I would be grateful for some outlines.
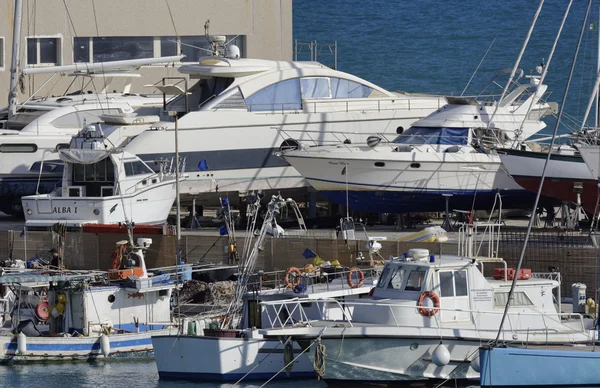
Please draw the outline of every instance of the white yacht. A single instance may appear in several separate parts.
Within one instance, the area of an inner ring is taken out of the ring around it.
[[[279,154],[305,177],[313,187],[334,202],[367,212],[390,213],[444,211],[448,200],[449,209],[491,209],[498,193],[502,194],[502,206],[506,208],[520,208],[527,205],[534,196],[520,187],[501,167],[501,160],[492,148],[499,146],[509,147],[520,143],[543,129],[547,125],[540,119],[555,110],[555,104],[549,104],[541,99],[548,86],[539,84],[539,76],[531,76],[531,82],[517,85],[500,103],[480,101],[467,98],[448,98],[449,103],[427,117],[414,123],[409,129],[391,141],[384,141],[386,134],[368,137],[366,145],[340,144],[334,146],[306,147],[283,151]]]
[[[68,145],[72,136],[76,135],[86,124],[100,121],[99,116],[106,114],[129,114],[136,110],[141,114],[152,108],[160,109],[164,103],[165,96],[161,94],[139,94],[131,93],[131,79],[140,75],[131,71],[138,66],[155,63],[166,63],[179,60],[180,56],[92,64],[80,63],[73,65],[23,69],[24,74],[51,73],[53,77],[59,74],[67,74],[82,79],[84,85],[92,83],[94,79],[102,78],[102,89],[93,92],[81,90],[67,95],[44,97],[34,95],[25,101],[17,104],[14,115],[10,114],[10,106],[0,110],[0,211],[9,214],[22,212],[20,196],[52,191],[62,175],[62,163],[46,163],[44,171],[40,171],[40,161],[48,159],[48,153]],[[119,92],[109,92],[108,88],[115,77],[126,79],[126,86]]]
[[[270,312],[271,319],[277,319],[277,311],[284,309],[294,312],[294,318],[302,320],[298,326],[259,330],[267,338],[292,338],[303,348],[315,367],[315,371],[326,381],[354,381],[380,383],[407,380],[440,379],[467,380],[480,378],[479,347],[496,339],[506,304],[513,277],[518,276],[513,298],[503,329],[499,334],[500,340],[512,346],[524,346],[538,344],[585,344],[595,339],[594,320],[584,318],[579,314],[567,314],[558,312],[553,300],[553,290],[560,288],[559,277],[557,273],[532,273],[524,268],[518,275],[499,258],[467,257],[452,255],[430,255],[426,249],[413,249],[404,257],[395,259],[387,263],[371,297],[339,304],[339,308],[348,311],[348,319],[308,321],[302,318],[304,299],[263,303],[263,308]],[[483,265],[501,265],[493,271],[494,277],[486,278],[483,274]],[[323,300],[321,304],[336,303],[332,300]]]
[[[163,160],[158,174],[136,156],[112,146],[104,140],[99,124],[90,124],[71,140],[69,147],[57,150],[60,160],[64,163],[62,185],[48,194],[39,194],[21,197],[27,227],[48,227],[58,222],[77,227],[87,224],[115,224],[131,222],[138,224],[160,224],[165,223],[176,197],[176,177],[174,171],[175,165],[172,160],[168,168]]]
[[[176,125],[179,131],[179,153],[187,158],[186,169],[191,175],[182,186],[182,194],[214,193],[217,183],[221,192],[244,192],[258,190],[303,188],[309,186],[302,176],[285,161],[272,154],[277,150],[304,142],[315,145],[362,139],[369,133],[397,134],[410,126],[414,121],[424,117],[447,103],[444,97],[415,95],[389,92],[361,78],[312,62],[290,62],[224,57],[204,57],[196,64],[181,66],[178,70],[197,82],[189,88],[184,83],[157,85],[162,91],[182,94],[166,104],[166,112],[177,112],[176,120],[163,111],[160,121],[147,124],[147,129],[127,143],[125,150],[147,161],[174,155],[173,135]],[[351,133],[341,138],[341,132]]]

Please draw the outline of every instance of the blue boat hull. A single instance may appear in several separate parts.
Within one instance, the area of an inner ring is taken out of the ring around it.
[[[499,388],[504,387],[600,387],[600,374],[596,369],[600,364],[600,352],[595,352],[584,350],[558,350],[503,348],[488,349],[483,347],[480,351],[480,384],[482,388],[489,387]]]
[[[357,191],[348,191],[348,195],[345,190],[320,191],[329,200],[344,206],[347,204],[345,196],[348,196],[349,207],[354,210],[375,213],[394,213],[427,212],[445,211],[445,194],[452,194],[449,198],[449,209],[470,210],[474,204],[474,209],[490,210],[494,204],[496,196],[496,191],[480,191],[476,193],[472,191],[423,191],[419,192],[409,191],[377,191],[373,190]],[[501,192],[503,209],[530,209],[535,199],[535,194],[522,190],[505,190]],[[496,209],[500,205],[496,204]]]

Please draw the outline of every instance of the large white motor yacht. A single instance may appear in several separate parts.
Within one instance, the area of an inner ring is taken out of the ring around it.
[[[148,124],[147,129],[128,143],[124,149],[146,161],[169,157],[174,154],[173,132],[177,126],[179,133],[179,153],[187,158],[186,169],[190,175],[182,187],[182,194],[214,193],[217,184],[221,192],[245,192],[253,190],[303,189],[309,185],[300,174],[285,161],[273,155],[274,151],[302,142],[317,145],[362,139],[369,133],[397,134],[410,126],[414,121],[424,117],[446,104],[445,97],[413,95],[389,92],[363,79],[314,62],[292,62],[216,57],[204,57],[197,64],[180,66],[179,71],[197,82],[189,88],[183,84],[158,84],[158,89],[175,94],[178,89],[181,95],[167,103],[166,110],[172,115],[176,112],[176,119],[161,111],[161,121]],[[341,132],[352,133],[341,138]]]

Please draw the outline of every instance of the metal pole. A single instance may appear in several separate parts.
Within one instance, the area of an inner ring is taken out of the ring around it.
[[[169,111],[169,116],[174,116],[175,120],[175,150],[176,168],[175,172],[176,182],[176,263],[177,273],[179,276],[180,256],[181,234],[181,225],[180,221],[181,217],[180,198],[180,178],[179,180],[180,170],[179,152],[178,141],[178,119],[177,112],[173,111]]]
[[[22,0],[15,0],[13,35],[11,65],[10,74],[9,99],[8,119],[10,119],[16,115],[18,99],[17,96],[18,74],[19,63],[20,39],[22,7]]]

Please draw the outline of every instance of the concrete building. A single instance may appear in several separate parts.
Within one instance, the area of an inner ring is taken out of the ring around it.
[[[72,64],[78,62],[99,62],[175,55],[182,53],[187,56],[182,62],[194,62],[206,53],[197,47],[207,47],[208,43],[204,27],[206,20],[210,19],[210,35],[225,35],[240,48],[241,56],[278,60],[292,60],[292,0],[93,0],[89,1],[73,0],[22,0],[22,13],[20,63],[21,68]],[[5,106],[8,102],[15,0],[0,0],[0,106]],[[160,81],[163,76],[181,76],[175,69],[162,65],[144,66],[136,72],[142,76],[133,80],[131,92],[154,93],[155,89],[142,86]],[[92,84],[85,85],[80,81],[73,83],[73,77],[62,76],[51,79],[36,95],[60,95],[78,90],[99,90],[104,79],[98,79]],[[46,82],[48,75],[22,76],[22,91],[19,95],[19,101],[23,100]],[[107,90],[122,90],[126,80],[119,78],[111,83]]]

